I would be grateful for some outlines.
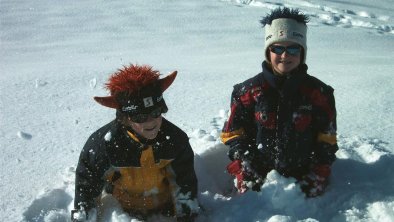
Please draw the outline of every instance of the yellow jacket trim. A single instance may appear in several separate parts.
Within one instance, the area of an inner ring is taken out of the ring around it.
[[[220,136],[223,143],[225,143],[230,140],[238,137],[244,134],[244,129],[243,128],[230,132],[222,132]]]
[[[119,202],[124,209],[129,210],[143,212],[150,210],[159,209],[165,207],[166,204],[173,202],[171,189],[169,180],[172,176],[168,168],[172,160],[162,160],[158,163],[155,163],[154,155],[152,146],[149,146],[142,151],[140,159],[140,167],[115,167],[110,170],[113,171],[118,171],[121,176],[113,182],[112,179],[114,172],[107,172],[106,176],[108,181],[111,181],[113,185],[113,190],[112,194]],[[138,142],[138,139],[132,133],[128,132],[131,138]]]
[[[127,134],[134,140],[139,143],[140,143],[139,139],[132,133],[129,131],[127,131]]]
[[[333,135],[334,134],[329,134],[319,133],[318,136],[317,140],[320,142],[324,142],[329,144],[332,145],[336,144],[337,142],[337,138],[335,134]]]

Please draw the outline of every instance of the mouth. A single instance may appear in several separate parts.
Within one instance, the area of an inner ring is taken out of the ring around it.
[[[155,126],[151,128],[146,128],[143,130],[150,132],[155,130],[156,128],[156,126]]]
[[[285,64],[290,64],[292,62],[288,61],[280,61],[280,63]]]

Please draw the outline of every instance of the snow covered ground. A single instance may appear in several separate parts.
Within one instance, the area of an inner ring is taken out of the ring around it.
[[[68,221],[74,193],[74,172],[81,148],[91,133],[114,117],[114,112],[95,103],[91,97],[107,95],[102,85],[116,69],[131,63],[149,64],[163,73],[178,70],[178,77],[164,95],[170,110],[166,117],[187,132],[196,155],[196,165],[200,186],[200,200],[207,212],[198,221],[258,221],[279,222],[302,221],[394,221],[394,125],[393,121],[394,87],[394,5],[392,0],[295,0],[291,1],[235,0],[154,0],[148,1],[96,0],[74,1],[54,0],[20,1],[0,0],[0,145],[1,153],[0,190],[0,221]],[[332,182],[324,196],[306,200],[294,180],[281,177],[274,171],[270,173],[260,193],[248,192],[243,195],[231,194],[232,180],[224,171],[227,160],[225,146],[220,143],[218,135],[226,118],[232,86],[258,73],[263,57],[263,30],[257,21],[273,8],[286,5],[299,8],[311,17],[308,36],[308,58],[309,72],[334,87],[338,113],[339,150],[333,168]],[[108,221],[136,221],[115,208],[108,214]]]

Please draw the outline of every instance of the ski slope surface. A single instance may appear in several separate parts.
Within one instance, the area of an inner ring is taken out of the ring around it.
[[[114,111],[98,105],[91,97],[108,95],[103,86],[110,74],[127,64],[148,64],[161,71],[164,76],[176,69],[179,76],[164,95],[169,111],[165,117],[188,133],[195,156],[195,166],[199,182],[199,199],[205,211],[196,221],[263,221],[272,222],[315,221],[394,222],[394,111],[394,5],[392,0],[296,0],[292,1],[234,0],[153,0],[149,1],[95,0],[75,1],[53,0],[0,0],[0,165],[0,221],[36,221],[55,222],[69,221],[74,197],[74,174],[80,151],[91,133],[114,118]],[[270,172],[261,192],[248,192],[242,195],[232,192],[233,180],[224,170],[229,161],[226,154],[227,148],[220,142],[219,135],[224,122],[228,116],[232,86],[259,73],[263,59],[264,31],[258,21],[269,11],[280,6],[297,7],[311,18],[308,31],[308,63],[310,73],[334,88],[338,115],[339,149],[330,184],[324,196],[307,200],[293,179],[281,177],[276,171]],[[138,221],[114,205],[109,204],[106,220],[120,222]],[[167,221],[163,218],[156,217],[151,221]]]

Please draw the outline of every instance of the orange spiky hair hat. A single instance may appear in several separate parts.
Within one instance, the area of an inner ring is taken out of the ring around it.
[[[110,96],[104,97],[94,97],[95,101],[104,106],[116,109],[123,113],[130,114],[149,113],[156,108],[161,107],[165,113],[168,109],[164,101],[162,94],[172,83],[177,75],[177,71],[175,71],[163,79],[159,79],[160,74],[159,71],[155,70],[150,66],[146,65],[130,65],[123,68],[112,74],[105,86],[110,92]]]

